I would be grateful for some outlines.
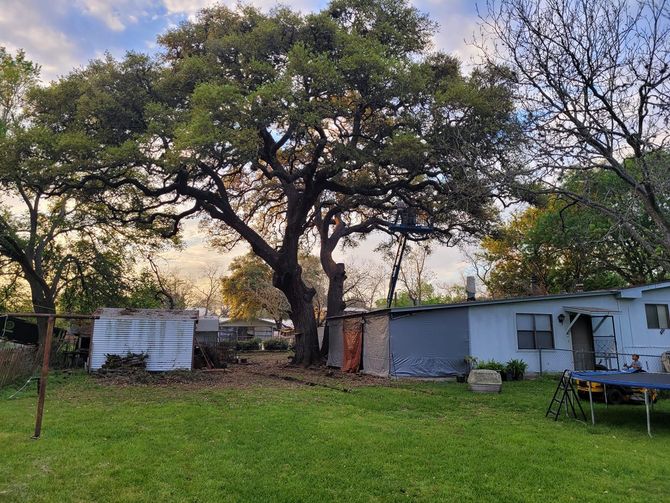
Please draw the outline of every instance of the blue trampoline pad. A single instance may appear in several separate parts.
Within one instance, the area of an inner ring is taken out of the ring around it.
[[[615,385],[629,387],[635,387],[651,389],[665,389],[670,390],[670,373],[627,372],[615,371],[587,371],[583,372],[572,372],[571,377],[575,379],[611,385]]]

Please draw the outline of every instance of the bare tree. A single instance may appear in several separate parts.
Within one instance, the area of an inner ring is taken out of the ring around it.
[[[386,264],[369,261],[364,261],[360,263],[353,263],[349,265],[344,291],[344,294],[347,304],[353,307],[359,307],[367,309],[374,309],[377,300],[384,297],[388,283],[390,272]]]
[[[510,67],[517,81],[517,99],[522,117],[526,119],[527,147],[526,171],[520,173],[531,193],[560,192],[581,203],[595,208],[625,230],[649,252],[658,255],[660,249],[666,256],[670,245],[670,178],[667,173],[670,162],[670,6],[667,1],[643,0],[636,2],[620,0],[492,0],[488,4],[488,14],[483,18],[484,34],[495,38],[493,48],[488,44],[487,50],[489,58]],[[604,170],[612,175],[612,186],[624,187],[628,199],[615,196],[602,186],[595,191],[587,176],[580,177],[584,182],[570,188],[561,183],[563,175],[574,170],[589,172]],[[639,214],[647,216],[654,224],[651,228],[640,224]]]
[[[209,314],[222,315],[221,272],[219,266],[214,264],[209,264],[205,269],[204,274],[194,286],[197,306],[205,308],[205,317]]]
[[[193,304],[194,297],[194,287],[193,283],[166,268],[161,270],[158,266],[154,257],[148,257],[148,261],[155,278],[158,289],[157,295],[163,304],[167,309],[183,309]]]
[[[400,269],[400,274],[399,278],[411,301],[415,305],[421,305],[427,293],[433,293],[426,291],[428,285],[435,274],[426,267],[426,261],[432,250],[424,244],[416,244],[406,256]]]

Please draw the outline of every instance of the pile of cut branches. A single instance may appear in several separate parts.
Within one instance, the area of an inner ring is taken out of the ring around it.
[[[148,353],[128,353],[124,356],[112,354],[106,354],[106,360],[98,372],[99,375],[114,375],[130,373],[145,373],[147,364],[148,357]]]

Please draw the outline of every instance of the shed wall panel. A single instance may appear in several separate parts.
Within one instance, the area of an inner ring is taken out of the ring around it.
[[[338,367],[338,368],[342,366],[343,352],[343,323],[342,319],[328,320],[329,332],[329,348],[327,366]]]
[[[92,370],[98,370],[105,362],[106,354],[124,355],[128,353],[146,353],[150,356],[147,361],[147,370],[154,371],[170,371],[180,369],[191,369],[192,363],[194,320],[159,320],[126,318],[106,319],[101,318],[95,321],[90,359],[90,366]]]
[[[390,321],[391,355],[391,375],[405,377],[437,377],[452,376],[466,372],[465,358],[469,353],[469,340],[468,307],[434,311],[426,311],[400,316]]]
[[[389,375],[389,316],[385,312],[383,315],[375,316],[367,316],[364,318],[363,333],[363,366],[362,373],[386,377]]]

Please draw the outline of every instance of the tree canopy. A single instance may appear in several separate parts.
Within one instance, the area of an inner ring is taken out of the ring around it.
[[[479,222],[494,214],[487,190],[477,183],[483,166],[498,166],[508,132],[500,124],[512,119],[510,99],[496,72],[474,74],[470,80],[500,97],[496,104],[482,100],[459,73],[454,58],[429,53],[433,23],[404,0],[334,0],[321,12],[305,15],[280,7],[264,13],[251,7],[213,7],[159,37],[163,53],[156,59],[130,53],[122,62],[108,58],[94,62],[45,91],[47,102],[41,111],[52,132],[66,145],[62,153],[77,171],[68,182],[123,221],[162,228],[166,235],[176,231],[180,219],[204,214],[214,241],[225,247],[242,240],[273,270],[273,284],[285,294],[298,335],[295,361],[308,364],[319,359],[313,303],[315,292],[303,279],[299,256],[304,237],[313,226],[315,213],[334,202],[349,211],[380,201],[422,193],[423,206],[453,222]],[[467,140],[459,143],[444,141],[450,135]],[[469,137],[468,123],[481,125]],[[490,156],[479,155],[487,145]]]
[[[526,196],[531,201],[537,193],[559,193],[596,210],[625,231],[651,254],[657,253],[659,247],[666,249],[664,261],[670,248],[669,168],[670,114],[670,2],[643,0],[636,2],[619,0],[490,0],[483,22],[485,36],[492,39],[485,49],[492,61],[509,66],[515,77],[515,100],[524,123],[525,159],[520,165],[518,181],[525,186]],[[624,207],[611,207],[595,194],[589,182],[575,188],[561,184],[562,177],[571,171],[608,171],[625,190],[635,209],[645,213],[647,220],[638,218]]]
[[[479,257],[488,273],[483,279],[490,295],[495,297],[526,295],[530,293],[557,293],[573,291],[579,288],[589,290],[602,289],[663,280],[668,278],[669,271],[665,262],[655,253],[649,253],[647,249],[595,208],[577,203],[572,198],[553,195],[537,201],[537,205],[516,213],[494,236],[489,236],[482,241],[482,252]],[[653,227],[653,223],[616,176],[606,170],[575,173],[563,182],[568,190],[578,190],[588,183],[593,198],[617,211],[626,212],[639,228]],[[536,291],[531,292],[531,280],[535,283]]]
[[[75,168],[71,161],[72,152],[80,148],[79,140],[52,121],[65,121],[70,108],[61,90],[37,88],[38,67],[27,60],[20,50],[14,57],[1,48],[0,53],[0,119],[3,129],[0,139],[0,195],[3,205],[0,209],[0,262],[4,265],[0,275],[8,275],[25,280],[30,288],[32,311],[43,313],[54,313],[58,302],[63,308],[89,312],[101,305],[117,305],[123,301],[139,250],[162,246],[155,231],[148,228],[128,228],[114,218],[106,206],[68,187]],[[44,336],[45,323],[40,323],[40,336]]]

